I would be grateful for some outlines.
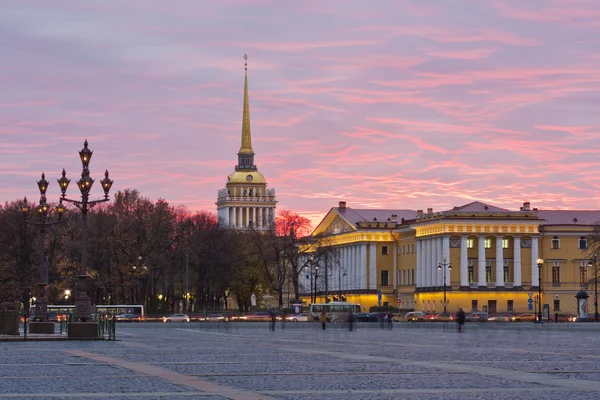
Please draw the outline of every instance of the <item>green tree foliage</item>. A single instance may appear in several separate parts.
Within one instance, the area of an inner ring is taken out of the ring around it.
[[[274,294],[256,251],[248,239],[248,233],[227,229],[220,224],[214,214],[206,212],[191,213],[183,207],[174,207],[164,200],[153,201],[143,196],[137,190],[127,189],[115,193],[113,201],[95,206],[88,214],[89,239],[88,244],[88,273],[91,278],[92,290],[90,294],[95,304],[144,304],[148,314],[180,311],[201,312],[226,308],[229,301],[236,299],[240,308],[249,309],[251,295],[261,296]],[[0,206],[0,289],[0,301],[19,301],[28,305],[30,296],[34,296],[39,275],[38,228],[25,224],[20,208],[21,202],[16,201]],[[68,205],[62,223],[46,230],[44,251],[49,260],[49,288],[50,304],[72,304],[77,288],[81,254],[81,214],[75,207]],[[71,299],[65,299],[65,290],[71,290]]]

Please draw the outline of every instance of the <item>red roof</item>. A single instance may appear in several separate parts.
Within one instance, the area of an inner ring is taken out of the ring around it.
[[[413,210],[401,209],[403,210],[391,210],[369,209],[354,209],[347,207],[345,208],[336,208],[337,212],[355,226],[360,222],[370,222],[372,221],[385,222],[392,219],[392,215],[395,215],[399,224],[403,219],[407,220],[416,218],[417,212]]]
[[[455,207],[452,209],[457,211],[482,212],[487,211],[500,212],[506,212],[510,210],[494,206],[477,201],[461,206]]]
[[[546,221],[543,225],[600,225],[600,210],[537,210],[538,217]]]

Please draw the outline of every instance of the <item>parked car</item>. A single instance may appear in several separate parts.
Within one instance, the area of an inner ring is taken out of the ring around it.
[[[132,314],[120,314],[115,316],[116,321],[127,322],[136,322],[141,320],[141,319],[138,315]]]
[[[288,315],[286,318],[287,321],[300,322],[304,322],[308,321],[308,318],[307,313],[299,313],[301,314],[292,315]]]
[[[578,317],[570,315],[564,314],[558,314],[558,319],[556,314],[552,314],[550,317],[551,322],[576,322],[577,318]],[[592,314],[592,318],[594,317]]]
[[[163,318],[163,322],[167,323],[174,322],[190,322],[190,319],[188,315],[184,314],[173,314],[173,315],[166,317]]]
[[[204,321],[211,322],[225,322],[229,321],[229,318],[227,316],[220,314],[209,314],[211,315],[207,315],[204,319]]]
[[[466,319],[467,322],[487,322],[488,320],[488,313],[484,312],[474,312],[467,316]]]
[[[512,317],[514,317],[510,314],[490,314],[488,317],[488,321],[491,322],[508,322],[512,321]]]
[[[256,312],[256,313],[238,317],[237,319],[239,320],[248,321],[270,321],[271,319],[271,314],[268,312]]]
[[[516,315],[512,317],[512,321],[517,321],[515,322],[523,321],[532,322],[536,320],[536,315],[531,313],[524,313],[522,314]]]
[[[356,313],[355,316],[355,320],[358,322],[376,322],[380,319],[379,318],[378,314],[370,313]]]
[[[414,322],[424,321],[425,318],[425,314],[421,311],[413,311],[405,314],[405,318],[407,321]]]

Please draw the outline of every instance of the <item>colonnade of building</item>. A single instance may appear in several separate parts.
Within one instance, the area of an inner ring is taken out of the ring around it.
[[[522,286],[521,236],[510,236],[513,240],[513,272],[514,282],[504,282],[504,270],[505,264],[503,242],[504,236],[500,235],[495,236],[496,244],[496,250],[495,259],[491,260],[486,259],[486,253],[485,240],[488,235],[478,235],[477,279],[476,287],[517,287]],[[450,236],[446,236],[417,239],[416,278],[416,288],[438,287],[443,286],[443,272],[438,266],[442,264],[445,257],[447,265],[450,264]],[[460,254],[459,265],[452,264],[452,269],[459,267],[460,287],[470,287],[469,276],[469,262],[467,241],[470,235],[460,235]],[[539,277],[539,271],[537,266],[538,252],[538,237],[531,236],[531,285],[536,287]],[[486,281],[486,268],[489,264],[495,269],[495,282]],[[446,285],[451,286],[450,271],[446,271]],[[443,269],[448,267],[442,265]]]
[[[309,292],[311,285],[314,289],[316,275],[318,283],[317,291],[322,291],[325,289],[323,285],[326,269],[327,273],[328,290],[333,291],[339,291],[371,289],[377,289],[377,246],[375,243],[369,244],[365,243],[361,244],[346,246],[341,246],[336,248],[337,254],[329,259],[327,267],[325,269],[325,261],[310,260],[307,255],[303,256],[302,261],[307,265],[300,277],[300,282],[305,292]],[[390,280],[395,275],[391,273]]]
[[[256,230],[270,227],[274,220],[275,209],[272,207],[248,206],[227,207],[227,217],[226,224],[231,228],[249,228],[251,222]]]

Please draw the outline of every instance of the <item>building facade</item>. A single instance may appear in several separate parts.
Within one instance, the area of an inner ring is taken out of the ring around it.
[[[597,267],[588,245],[588,238],[600,221],[600,210],[537,210],[526,203],[518,210],[508,210],[479,202],[475,202],[446,211],[378,210],[352,209],[341,201],[337,208],[332,208],[312,234],[329,238],[325,243],[335,249],[337,263],[328,269],[330,284],[327,291],[331,300],[331,287],[348,301],[359,303],[367,309],[378,304],[438,313],[444,310],[444,297],[447,311],[454,313],[460,308],[470,311],[523,313],[537,311],[539,285],[542,290],[542,302],[550,313],[575,314],[577,309],[575,294],[582,289],[588,290],[592,305],[597,295],[593,283]],[[319,301],[325,301],[323,266],[309,264],[302,285],[305,293],[317,292]],[[345,284],[336,284],[335,273],[345,277]],[[322,278],[315,280],[314,270],[317,266]]]
[[[250,116],[248,88],[247,58],[245,54],[245,78],[243,104],[243,113],[241,145],[238,155],[238,162],[233,173],[228,176],[225,188],[219,190],[216,205],[219,220],[229,228],[266,230],[270,228],[274,222],[276,213],[276,202],[275,189],[267,187],[265,178],[254,163],[254,153],[251,141]]]

